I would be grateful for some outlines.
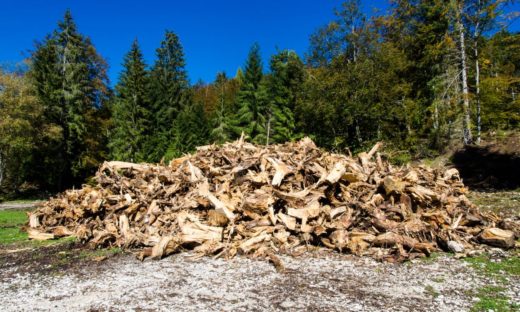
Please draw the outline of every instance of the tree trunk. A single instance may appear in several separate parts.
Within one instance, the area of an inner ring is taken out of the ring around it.
[[[267,131],[266,146],[269,146],[270,128],[271,122],[271,115],[269,114],[267,126]]]
[[[459,43],[461,62],[462,82],[463,104],[463,132],[464,144],[467,145],[472,144],[473,140],[471,130],[470,105],[469,98],[469,90],[468,86],[466,57],[465,44],[465,29],[463,24],[461,15],[462,13],[462,7],[459,3],[456,8],[457,12],[456,11],[457,21],[456,21],[459,34]]]
[[[2,185],[4,173],[4,166],[1,152],[0,155],[0,188]]]
[[[477,126],[477,133],[476,144],[480,146],[481,136],[481,112],[480,89],[480,71],[478,55],[479,57],[478,49],[478,45],[476,40],[474,46],[475,60],[475,75],[476,97],[476,112],[477,122],[476,120]]]
[[[480,71],[479,58],[478,45],[478,41],[480,34],[480,21],[478,18],[475,26],[474,37],[474,45],[475,67],[475,78],[476,96],[475,100],[476,100],[477,133],[476,144],[480,146],[481,136],[481,113],[480,90]],[[478,9],[477,14],[480,14],[481,4],[480,0],[478,2]]]

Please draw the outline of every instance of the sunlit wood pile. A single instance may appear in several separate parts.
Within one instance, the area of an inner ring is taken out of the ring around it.
[[[309,249],[324,248],[389,261],[398,261],[430,255],[434,251],[465,252],[481,248],[481,244],[504,248],[514,248],[518,232],[499,228],[503,222],[495,215],[482,213],[464,196],[467,191],[456,169],[433,169],[422,165],[392,166],[379,153],[380,144],[354,157],[326,152],[319,149],[309,138],[281,145],[259,146],[240,140],[222,145],[211,145],[198,148],[196,153],[171,161],[169,165],[137,164],[113,161],[104,163],[96,174],[96,185],[68,191],[46,202],[30,215],[29,236],[35,239],[49,239],[66,236],[74,236],[93,247],[119,246],[137,252],[140,258],[161,258],[173,253],[192,250],[196,253],[229,258],[241,254],[267,258],[276,263],[278,254],[301,254]]]

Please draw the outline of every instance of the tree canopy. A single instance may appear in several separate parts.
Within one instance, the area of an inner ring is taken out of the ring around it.
[[[109,159],[138,162],[160,162],[192,152],[197,146],[234,140],[244,133],[247,139],[262,145],[279,143],[309,136],[321,147],[338,151],[356,151],[365,149],[377,141],[385,141],[388,149],[404,154],[407,158],[437,155],[454,143],[479,144],[483,133],[498,130],[517,130],[520,126],[520,34],[509,32],[504,8],[512,1],[464,0],[393,0],[388,11],[369,17],[364,14],[359,0],[346,0],[336,9],[334,19],[309,36],[309,51],[301,58],[294,50],[280,49],[268,59],[268,68],[264,68],[260,45],[252,45],[243,67],[238,68],[234,76],[219,71],[213,82],[190,83],[182,41],[174,31],[166,30],[152,61],[149,67],[136,39],[123,59],[123,69],[113,90],[107,78],[108,64],[98,52],[90,38],[79,31],[70,11],[66,12],[54,31],[36,43],[26,64],[0,73],[0,196],[30,190],[58,191],[87,181],[102,161]]]

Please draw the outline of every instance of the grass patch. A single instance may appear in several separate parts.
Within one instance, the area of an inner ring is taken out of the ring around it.
[[[440,294],[433,286],[429,285],[427,285],[424,290],[426,294],[427,294],[433,297],[433,298],[437,298]]]
[[[432,252],[430,255],[430,256],[420,258],[421,261],[429,263],[430,262],[434,262],[436,261],[443,256],[449,257],[454,255],[452,253],[444,252]]]
[[[71,243],[75,241],[75,237],[67,237],[55,240],[40,241],[34,240],[29,240],[26,232],[21,230],[21,227],[29,222],[26,212],[28,210],[5,210],[0,212],[0,247],[4,247],[8,246],[9,248],[38,247],[56,245],[56,244]]]
[[[28,220],[27,216],[25,211],[17,210],[3,210],[5,211],[0,211],[0,229],[5,228],[19,227],[25,224]]]
[[[469,263],[470,263],[472,267],[479,271],[491,276],[495,277],[504,273],[515,276],[520,276],[520,257],[515,255],[508,258],[502,259],[499,261],[492,261],[487,255],[480,256],[471,258],[465,258],[464,260]]]
[[[479,300],[471,309],[472,312],[488,311],[501,312],[519,311],[520,306],[510,303],[510,298],[504,295],[502,291],[506,290],[502,287],[491,286],[487,286],[478,290],[477,296]]]
[[[468,198],[483,211],[496,213],[504,217],[511,217],[516,216],[520,214],[520,192],[518,189],[513,191],[494,191],[496,192],[488,191],[486,192],[472,191],[468,193]]]
[[[507,258],[494,260],[487,255],[484,255],[476,257],[463,259],[467,262],[476,270],[481,273],[492,278],[507,287],[509,285],[505,276],[520,276],[520,257],[517,255],[513,255]],[[472,308],[471,311],[490,311],[499,312],[520,311],[520,306],[513,304],[510,299],[504,293],[506,287],[492,286],[486,286],[477,290],[476,296],[480,299]]]
[[[28,219],[25,211],[15,210],[7,210],[5,211],[0,211],[0,245],[6,245],[16,243],[22,241],[28,240],[28,234],[20,230],[20,227],[26,223]]]
[[[8,245],[23,241],[28,240],[28,234],[24,232],[17,228],[11,227],[13,228],[0,228],[0,245]]]

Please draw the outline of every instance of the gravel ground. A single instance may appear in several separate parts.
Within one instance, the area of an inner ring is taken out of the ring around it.
[[[278,273],[270,263],[241,257],[230,260],[205,258],[195,259],[188,254],[175,255],[159,261],[139,262],[130,254],[116,256],[105,261],[68,268],[56,272],[41,274],[38,270],[23,271],[15,264],[5,263],[0,270],[0,304],[3,311],[237,311],[467,311],[478,299],[473,296],[477,289],[485,285],[491,285],[495,282],[476,272],[464,261],[446,257],[428,261],[418,260],[403,264],[380,263],[367,258],[360,258],[334,254],[317,257],[310,255],[297,258],[282,257],[286,269],[286,273]],[[511,280],[507,295],[520,305],[520,280]]]

